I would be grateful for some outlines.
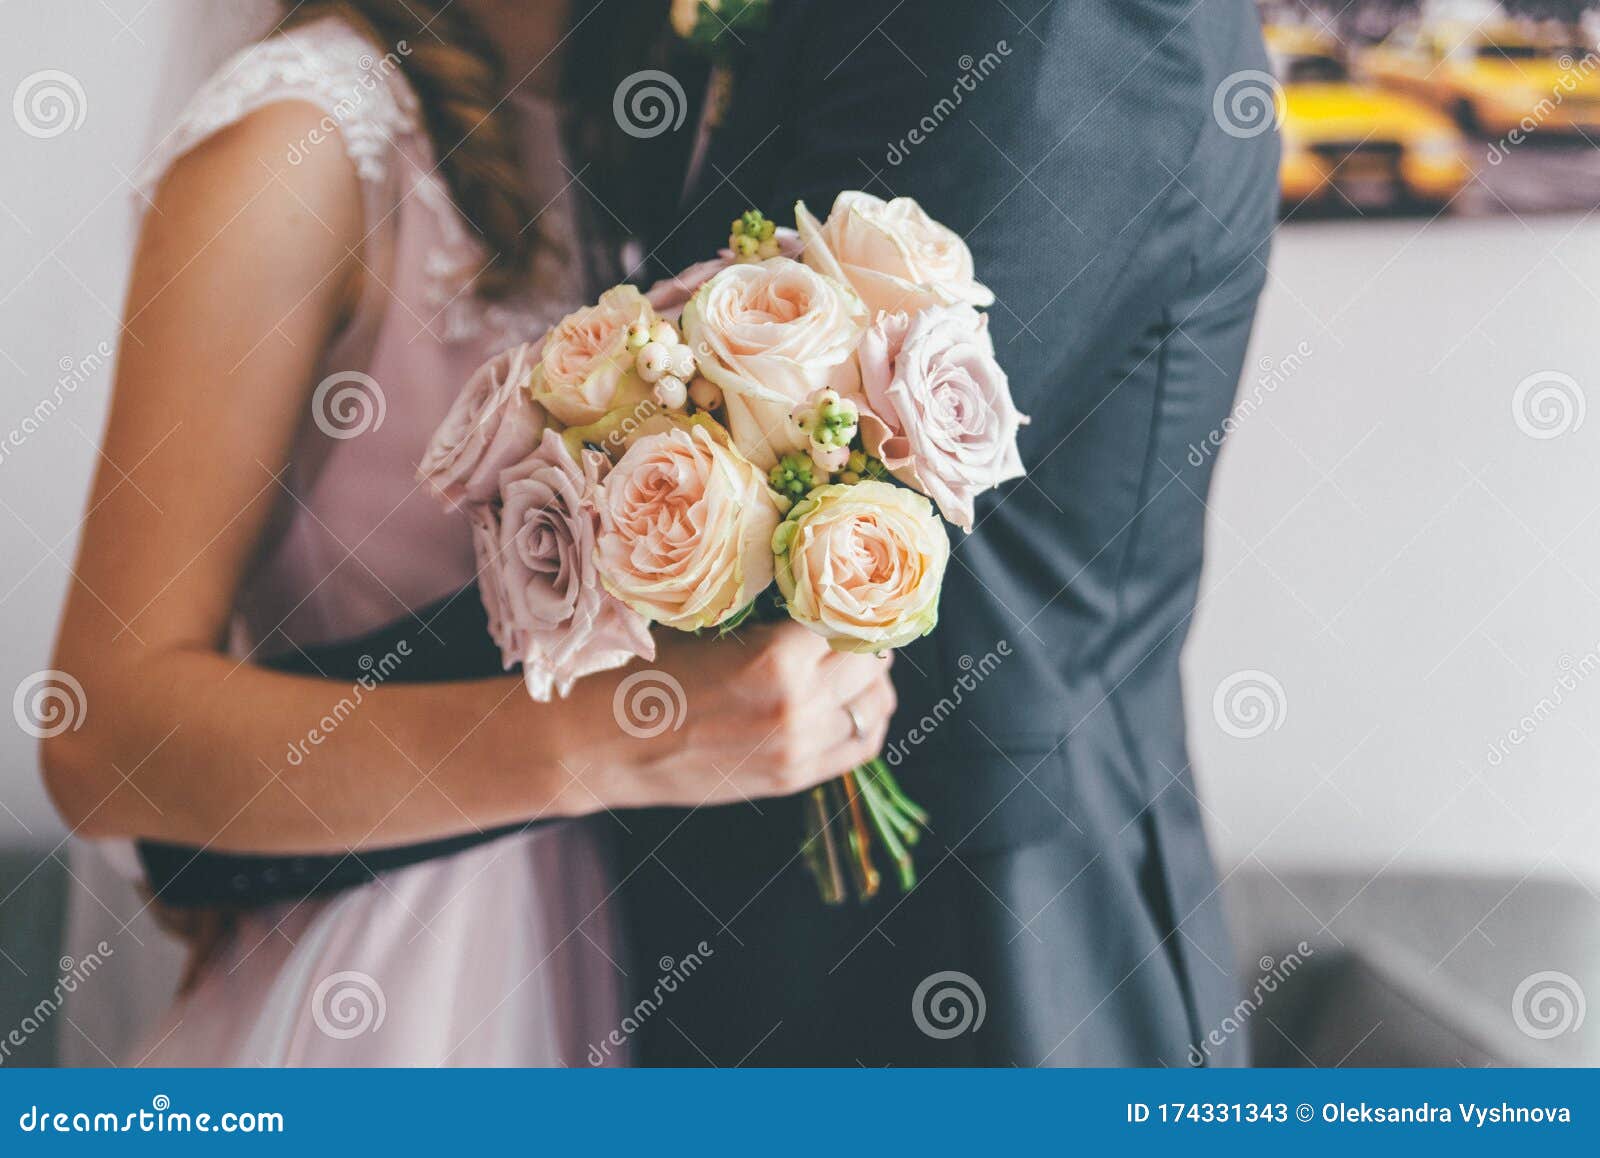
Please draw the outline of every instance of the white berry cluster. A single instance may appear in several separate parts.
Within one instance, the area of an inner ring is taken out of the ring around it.
[[[649,325],[637,322],[629,326],[626,339],[627,349],[633,353],[636,372],[643,381],[652,386],[655,401],[665,409],[682,410],[691,399],[701,410],[715,410],[721,405],[721,393],[714,384],[697,375],[697,366],[693,352],[670,321],[659,320]]]

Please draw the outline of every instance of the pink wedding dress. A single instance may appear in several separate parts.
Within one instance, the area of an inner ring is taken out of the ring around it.
[[[359,636],[446,596],[473,578],[473,554],[465,521],[446,513],[415,483],[415,464],[460,384],[488,356],[547,327],[587,297],[554,108],[530,98],[515,97],[532,191],[546,233],[567,240],[567,253],[547,245],[524,298],[486,306],[466,290],[484,255],[437,173],[414,96],[395,64],[347,26],[331,17],[272,37],[237,55],[204,86],[138,178],[147,197],[172,161],[227,125],[272,102],[308,102],[326,113],[321,136],[293,148],[343,148],[356,164],[365,197],[367,288],[355,318],[322,359],[317,381],[334,383],[308,411],[260,559],[238,602],[234,650],[242,658]],[[585,821],[549,826],[399,871],[329,898],[282,904],[248,914],[130,1061],[146,1065],[581,1065],[617,1025],[622,981],[606,899],[611,885],[597,834]]]

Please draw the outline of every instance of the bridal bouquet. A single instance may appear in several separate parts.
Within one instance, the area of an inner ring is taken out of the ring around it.
[[[1020,422],[981,311],[994,297],[977,279],[966,244],[911,200],[841,193],[825,222],[796,205],[798,231],[781,230],[754,211],[733,222],[727,249],[644,293],[624,284],[570,315],[539,340],[503,352],[474,375],[434,437],[419,471],[425,483],[472,521],[482,597],[507,669],[520,664],[531,697],[563,696],[583,676],[655,657],[650,628],[728,632],[754,617],[790,617],[843,651],[878,653],[905,645],[934,629],[949,548],[943,519],[970,531],[976,494],[1023,473],[1015,441]],[[877,894],[876,847],[887,852],[903,890],[916,882],[910,849],[928,819],[878,758],[809,793],[803,852],[828,903]]]

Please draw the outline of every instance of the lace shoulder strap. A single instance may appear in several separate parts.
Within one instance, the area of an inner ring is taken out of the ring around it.
[[[382,56],[365,38],[337,18],[327,18],[274,35],[238,53],[202,86],[176,123],[134,175],[134,186],[145,200],[151,198],[169,166],[211,136],[264,106],[287,100],[306,101],[326,113],[313,138],[289,145],[288,159],[293,163],[296,150],[307,150],[330,138],[340,138],[370,196],[389,180],[398,142],[421,131],[416,101],[393,56]]]

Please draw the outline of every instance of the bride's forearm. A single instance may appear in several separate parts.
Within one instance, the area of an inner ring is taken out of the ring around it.
[[[516,677],[438,684],[364,684],[280,674],[199,650],[179,649],[142,659],[136,671],[103,672],[85,683],[88,709],[81,726],[44,742],[44,762],[50,791],[67,822],[85,835],[132,835],[233,851],[309,854],[396,845],[476,831],[535,817],[570,815],[599,808],[563,746],[590,726],[586,715],[600,709],[591,694],[554,704],[532,704]]]

